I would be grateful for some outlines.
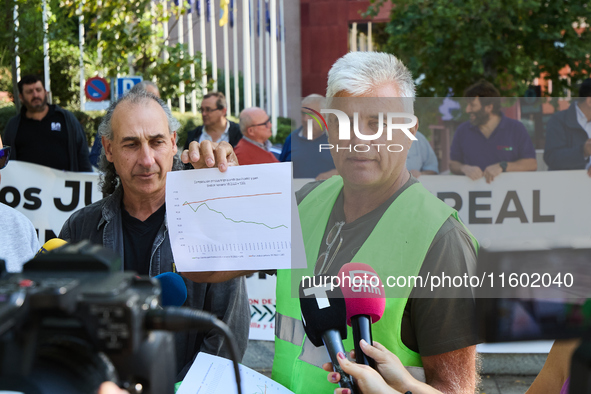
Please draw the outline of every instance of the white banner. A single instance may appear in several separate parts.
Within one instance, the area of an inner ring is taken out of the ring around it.
[[[276,297],[275,293],[276,283],[276,275],[262,275],[262,278],[256,273],[246,280],[248,293],[251,316],[251,322],[249,335],[249,339],[273,341],[274,337],[276,306]]]
[[[544,249],[550,247],[589,247],[591,243],[591,179],[584,170],[575,171],[527,172],[501,174],[492,183],[487,184],[483,178],[475,182],[464,176],[421,176],[420,181],[429,191],[459,211],[460,218],[478,240],[483,247],[533,249]]]
[[[461,219],[483,247],[544,249],[550,247],[591,247],[591,179],[583,169],[574,171],[550,171],[503,173],[488,185],[483,178],[473,181],[466,176],[448,175],[423,175],[419,179],[426,189],[458,211]],[[313,179],[295,179],[292,185],[293,190],[298,190]]]
[[[569,171],[500,174],[490,185],[483,180],[473,181],[464,176],[442,175],[421,177],[420,181],[431,192],[459,211],[461,219],[483,246],[542,248],[550,247],[591,246],[591,180],[585,171]],[[1,172],[0,201],[19,210],[31,220],[38,231],[40,244],[58,235],[64,222],[73,212],[102,198],[98,185],[98,174],[64,172],[28,163],[13,161]],[[273,275],[262,279],[256,274],[247,280],[251,317],[250,339],[273,340],[275,320],[275,289],[276,279]],[[292,186],[295,191],[310,180],[296,180]]]
[[[92,173],[79,173],[62,171],[26,162],[10,161],[9,165],[2,170],[0,188],[0,202],[10,206],[20,211],[31,220],[37,230],[41,246],[48,240],[58,236],[63,224],[73,212],[102,198],[98,185],[98,174]]]

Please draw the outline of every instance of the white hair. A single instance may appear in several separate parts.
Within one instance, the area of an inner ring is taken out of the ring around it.
[[[329,98],[334,97],[341,92],[346,92],[354,96],[367,95],[380,86],[392,83],[396,83],[399,91],[400,97],[412,98],[414,102],[415,94],[415,86],[412,75],[405,65],[397,58],[391,54],[378,52],[350,52],[336,61],[328,73],[328,83],[326,95]]]

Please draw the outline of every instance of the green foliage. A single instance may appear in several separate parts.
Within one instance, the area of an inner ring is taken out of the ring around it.
[[[183,147],[187,139],[187,133],[203,123],[200,114],[196,116],[189,112],[183,114],[179,112],[173,112],[173,116],[181,123],[181,128],[177,132],[177,145],[181,148]]]
[[[201,86],[199,82],[202,74],[199,65],[201,61],[201,54],[199,53],[193,57],[188,56],[188,51],[185,45],[178,44],[168,49],[169,57],[166,61],[161,58],[157,58],[154,65],[143,72],[143,79],[151,80],[153,75],[157,76],[158,80],[157,82],[161,95],[164,100],[178,97],[181,92],[179,87],[182,80],[185,84],[185,94],[194,89],[197,91],[197,97],[202,97],[201,92]],[[195,80],[193,81],[190,74],[190,65],[195,63]]]
[[[111,77],[130,74],[139,75],[150,81],[154,75],[158,76],[158,83],[163,99],[177,97],[180,81],[185,82],[185,91],[196,90],[201,93],[201,81],[200,55],[189,56],[187,47],[182,45],[170,46],[165,45],[162,23],[170,18],[173,10],[164,10],[163,3],[146,0],[130,2],[122,0],[102,0],[101,7],[98,0],[84,0],[81,15],[79,9],[82,0],[48,0],[49,18],[48,30],[50,46],[51,89],[54,103],[70,108],[79,108],[79,45],[78,24],[80,15],[84,17],[85,33],[84,64],[86,78],[100,74]],[[15,37],[19,38],[18,51],[21,62],[21,75],[32,74],[43,75],[43,43],[42,0],[17,0],[19,15],[19,30],[15,35],[13,18],[14,0],[0,1],[0,90],[12,91],[12,78],[8,79],[15,56]],[[190,77],[190,64],[195,64],[195,80]],[[175,31],[177,26],[171,25],[169,31]],[[164,60],[164,50],[168,51],[168,58]],[[178,6],[174,11],[178,13]]]
[[[76,118],[77,118],[84,130],[89,146],[93,145],[98,129],[104,115],[104,111],[88,111],[88,112],[77,110],[73,110],[72,112]]]
[[[292,121],[290,118],[278,117],[277,120],[277,135],[269,140],[274,144],[283,144],[285,140],[292,130]]]
[[[85,0],[83,7],[83,13],[87,26],[87,47],[96,52],[101,48],[102,57],[100,70],[107,76],[114,77],[118,75],[140,75],[146,80],[151,80],[153,76],[158,76],[157,84],[164,99],[172,98],[180,94],[179,85],[181,81],[185,83],[185,93],[194,90],[200,92],[201,84],[200,54],[190,56],[186,45],[177,44],[173,46],[166,46],[162,22],[168,21],[174,12],[178,20],[179,8],[170,5],[173,9],[164,10],[163,3],[150,0],[138,0],[131,3],[125,0],[103,0],[100,7],[97,0]],[[79,6],[81,0],[61,0],[62,6],[69,6],[70,15],[74,15]],[[190,64],[195,64],[195,79],[190,78]],[[176,24],[169,26],[169,33],[176,29]],[[168,56],[164,59],[165,50]],[[183,14],[187,13],[185,7]]]
[[[7,124],[9,119],[14,116],[16,115],[16,109],[14,105],[12,105],[8,106],[0,107],[0,133],[3,135]]]
[[[487,0],[392,0],[395,4],[387,27],[388,39],[384,49],[400,58],[410,69],[415,77],[425,76],[418,88],[418,96],[447,96],[450,88],[456,96],[461,96],[465,88],[482,78],[492,82],[506,95],[522,95],[535,78],[543,74],[553,82],[552,96],[562,96],[569,81],[559,78],[559,70],[567,65],[572,69],[574,81],[585,78],[584,70],[589,68],[589,53],[591,10],[588,0],[553,1],[541,0]],[[373,0],[368,14],[374,14],[386,0]],[[579,35],[573,27],[585,26],[586,22],[587,26]]]

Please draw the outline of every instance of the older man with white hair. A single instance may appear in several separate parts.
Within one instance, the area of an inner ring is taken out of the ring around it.
[[[457,212],[428,192],[406,169],[406,158],[418,126],[415,121],[404,126],[404,117],[413,120],[414,82],[409,70],[394,55],[372,52],[356,52],[347,54],[335,63],[329,72],[327,94],[327,113],[341,114],[340,118],[328,114],[328,144],[339,176],[305,185],[297,194],[299,212],[308,265],[304,270],[278,270],[275,357],[273,367],[273,378],[296,393],[332,393],[336,386],[328,382],[321,366],[330,360],[325,349],[315,347],[304,334],[299,301],[291,295],[303,277],[312,275],[336,276],[343,265],[350,262],[365,263],[372,266],[385,284],[391,275],[415,276],[440,275],[461,276],[472,271],[476,263],[477,243],[459,220]],[[372,325],[373,338],[397,355],[405,366],[429,384],[445,393],[474,393],[477,380],[475,345],[479,339],[476,331],[474,303],[470,289],[452,289],[443,296],[408,288],[386,289],[386,310],[381,320]],[[353,349],[351,328],[344,348]],[[343,129],[341,122],[349,123]]]

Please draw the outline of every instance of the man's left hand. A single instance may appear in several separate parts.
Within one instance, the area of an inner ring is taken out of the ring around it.
[[[221,172],[225,172],[229,166],[235,166],[240,165],[231,145],[224,141],[219,143],[215,143],[206,140],[201,143],[194,141],[190,142],[189,149],[182,151],[181,159],[183,163],[190,163],[195,169],[206,168],[210,168],[217,166]]]
[[[486,180],[487,183],[491,183],[494,179],[497,176],[503,172],[502,168],[501,167],[499,163],[488,166],[484,171],[484,176]]]
[[[588,176],[591,177],[591,167],[589,167],[588,172]]]

